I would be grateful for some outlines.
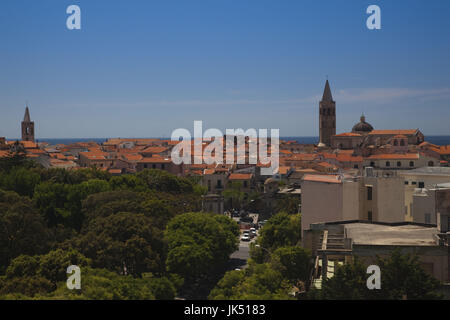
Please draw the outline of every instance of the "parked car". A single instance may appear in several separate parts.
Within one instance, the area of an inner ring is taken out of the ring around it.
[[[241,238],[241,241],[250,241],[251,240],[249,234],[243,234]]]

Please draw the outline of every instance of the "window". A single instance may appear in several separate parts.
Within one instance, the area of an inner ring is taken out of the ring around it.
[[[145,169],[149,167],[148,166],[147,164],[144,164],[144,167]]]
[[[394,146],[398,146],[398,141],[396,140],[394,140]]]
[[[414,161],[410,161],[409,164],[410,167],[414,167]]]
[[[371,167],[374,167],[375,166],[375,162],[371,161],[370,164]]]
[[[400,146],[405,146],[405,144],[404,140],[401,140],[400,142]]]
[[[431,224],[431,214],[429,213],[425,213],[425,223],[427,224]]]
[[[222,181],[221,180],[217,180],[217,188],[222,188]]]
[[[390,162],[388,161],[386,161],[386,167],[390,167]]]
[[[245,189],[246,187],[247,189],[248,184],[247,180],[246,182],[245,180],[243,184]]]
[[[372,215],[372,211],[368,211],[368,221],[372,221],[372,217],[373,219]]]
[[[156,169],[156,164],[153,164],[152,167],[154,169]]]
[[[401,162],[399,160],[397,163],[397,167],[401,167]]]
[[[165,168],[165,164],[162,164],[161,167],[162,170],[166,169]]]
[[[429,161],[428,164],[428,166],[433,167],[434,166],[434,162],[433,161]]]
[[[418,183],[414,181],[410,184],[415,185]]]
[[[407,185],[409,184],[408,181],[405,181],[404,184]]]
[[[356,169],[360,168],[359,167],[358,164],[355,164],[354,167]]]
[[[208,191],[211,191],[211,180],[208,180]]]
[[[420,188],[424,188],[424,182],[419,182],[418,187]]]
[[[367,200],[372,200],[372,187],[370,186],[368,187],[367,188]]]

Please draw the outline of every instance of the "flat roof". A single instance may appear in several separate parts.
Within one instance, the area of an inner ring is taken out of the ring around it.
[[[399,174],[409,175],[413,174],[414,175],[422,175],[420,174],[427,175],[449,175],[450,177],[450,167],[421,167],[416,169],[401,171],[400,170]]]
[[[436,227],[430,227],[415,225],[403,225],[395,226],[366,223],[351,223],[349,224],[343,224],[346,230],[347,238],[352,238],[354,245],[382,245],[427,246],[437,246],[435,236],[438,232]]]

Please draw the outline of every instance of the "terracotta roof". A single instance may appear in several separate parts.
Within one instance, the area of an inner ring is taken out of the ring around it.
[[[341,183],[340,176],[338,175],[313,175],[307,174],[309,175],[305,175],[303,178],[304,181],[319,182],[328,183]]]
[[[171,163],[171,159],[167,158],[157,157],[146,157],[139,161],[139,163]]]
[[[305,173],[315,173],[319,171],[310,168],[306,168],[300,169],[296,168],[294,172]]]
[[[290,167],[288,166],[279,166],[279,170],[278,173],[282,175],[288,174],[287,173],[290,169]]]
[[[361,135],[361,134],[349,132],[345,132],[347,133],[343,133],[335,135],[337,137],[345,137],[349,136],[354,137],[360,137]]]
[[[203,174],[208,175],[214,174],[215,173],[215,169],[205,169],[203,172]]]
[[[158,153],[162,153],[168,150],[168,148],[167,147],[155,146],[150,146],[141,151],[143,153],[152,153],[156,154]]]
[[[20,141],[19,143],[23,145],[25,149],[34,149],[38,148],[38,146],[35,142],[29,141]]]
[[[252,178],[253,174],[249,173],[250,174],[242,173],[233,173],[229,175],[228,180],[250,180]]]
[[[417,129],[404,129],[400,130],[374,130],[369,133],[369,135],[410,135],[414,134],[419,130]]]
[[[445,145],[447,146],[440,146],[440,153],[443,154],[450,154],[450,145]]]
[[[361,162],[363,161],[363,157],[361,156],[356,156],[345,154],[338,154],[336,158],[337,161],[342,162]]]
[[[139,154],[130,154],[126,153],[128,154],[121,154],[122,159],[129,161],[139,161],[143,159],[143,156]]]
[[[378,160],[376,159],[383,160],[381,159],[392,160],[402,159],[409,160],[418,160],[419,158],[419,154],[417,153],[408,153],[406,154],[378,154],[372,155],[366,158],[367,159],[371,159]]]
[[[314,154],[292,154],[291,156],[283,158],[286,160],[289,161],[312,161],[316,159],[318,155]]]
[[[0,150],[0,158],[7,157],[11,156],[11,152],[10,154],[9,150]]]
[[[331,164],[327,162],[326,162],[322,161],[324,162],[320,162],[316,164],[323,167],[331,168],[335,168],[336,166]]]
[[[39,149],[30,149],[26,151],[33,154],[43,154],[47,153],[43,150]]]
[[[100,152],[79,152],[80,156],[83,156],[91,160],[105,160],[106,158],[109,154],[104,152],[98,151]]]

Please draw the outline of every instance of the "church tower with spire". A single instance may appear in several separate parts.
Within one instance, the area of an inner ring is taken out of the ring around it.
[[[30,141],[35,142],[34,123],[30,118],[30,115],[28,106],[27,105],[25,112],[24,118],[21,124],[22,134],[22,141]]]
[[[333,100],[329,83],[327,78],[324,90],[322,99],[319,103],[319,146],[331,146],[331,137],[336,134],[336,104]]]

